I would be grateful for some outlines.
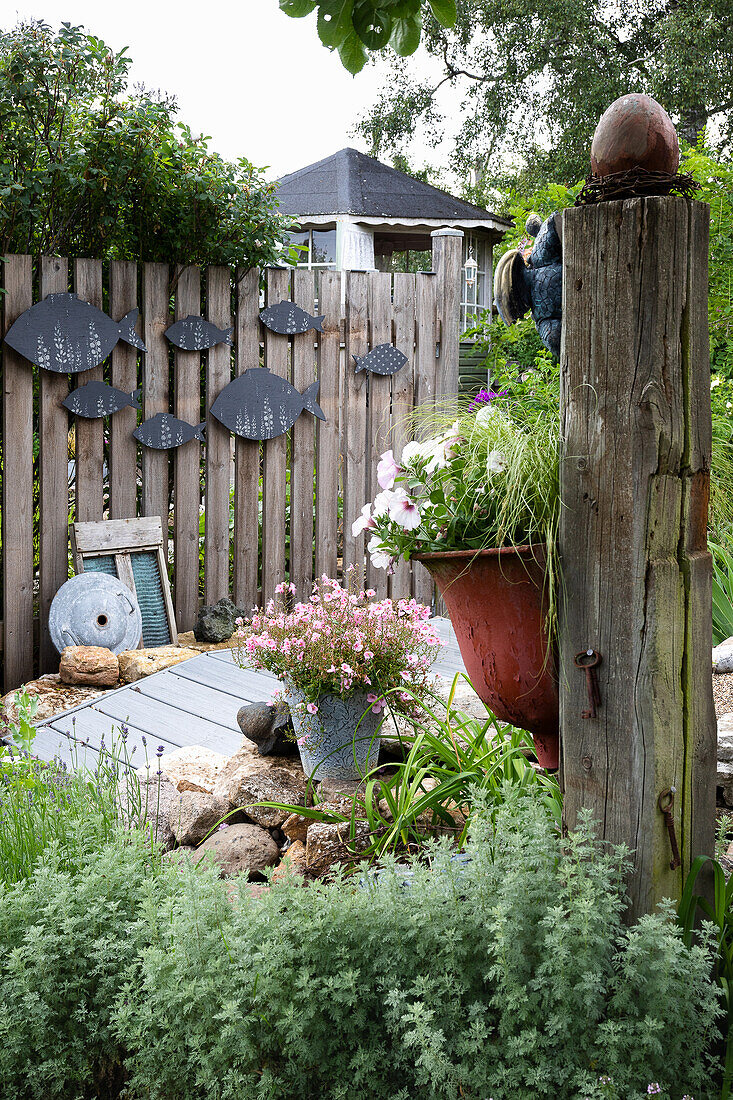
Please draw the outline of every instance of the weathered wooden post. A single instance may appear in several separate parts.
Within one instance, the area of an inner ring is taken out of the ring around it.
[[[634,848],[630,919],[648,911],[663,897],[678,898],[692,858],[714,848],[716,730],[711,684],[711,561],[706,540],[711,454],[710,378],[707,311],[709,207],[680,197],[646,197],[569,209],[564,214],[563,334],[561,415],[564,439],[561,467],[562,512],[560,546],[564,585],[560,632],[561,762],[567,825],[572,828],[582,807],[590,807],[604,839]],[[589,703],[586,673],[575,665],[575,656],[591,650],[602,656],[596,673],[601,705]],[[666,819],[662,811],[671,797],[672,817]]]

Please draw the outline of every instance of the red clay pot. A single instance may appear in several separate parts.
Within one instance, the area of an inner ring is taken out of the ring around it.
[[[419,554],[414,557],[429,570],[446,604],[469,678],[482,701],[501,720],[532,732],[536,755],[541,766],[552,770],[559,766],[559,701],[554,654],[547,658],[545,574],[545,555],[543,546],[536,545],[474,551],[464,550]]]

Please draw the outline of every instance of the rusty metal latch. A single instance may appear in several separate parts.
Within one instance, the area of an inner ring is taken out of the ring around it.
[[[681,865],[681,860],[675,830],[673,815],[675,788],[671,787],[662,791],[658,798],[658,807],[665,819],[665,823],[669,834],[672,853],[673,857],[670,863],[670,869],[674,870]]]
[[[600,694],[597,679],[596,670],[602,660],[601,654],[591,648],[576,654],[574,660],[575,666],[585,672],[586,676],[589,709],[582,712],[580,716],[584,719],[597,717],[596,708],[601,705]]]

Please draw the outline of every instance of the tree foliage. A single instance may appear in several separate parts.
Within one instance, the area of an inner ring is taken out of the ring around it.
[[[189,127],[175,121],[176,103],[171,97],[127,86],[131,61],[124,49],[115,54],[103,41],[66,22],[55,34],[46,23],[32,20],[0,35],[0,247],[4,252],[77,254],[116,259],[240,264],[247,267],[276,260],[288,224],[278,212],[274,188],[245,158],[231,164],[208,150],[206,137],[193,135]]]
[[[601,114],[616,97],[631,91],[649,93],[665,106],[690,144],[713,119],[720,130],[720,149],[730,142],[733,130],[733,7],[728,0],[559,0],[458,0],[456,24],[450,29],[440,25],[424,4],[423,43],[432,60],[430,76],[420,77],[400,59],[396,59],[377,105],[358,125],[376,154],[406,147],[419,121],[424,124],[429,140],[440,141],[446,125],[435,96],[446,84],[462,94],[461,121],[453,158],[454,167],[463,172],[471,168],[488,175],[529,168],[536,187],[542,179],[574,180],[588,173],[590,138]]]
[[[280,8],[291,17],[303,17],[318,9],[317,28],[322,43],[331,50],[336,49],[345,68],[353,74],[359,72],[366,63],[369,51],[375,51],[390,47],[400,58],[413,54],[419,45],[422,29],[422,0],[279,0]],[[425,7],[440,26],[453,27],[456,17],[456,0],[426,0]]]

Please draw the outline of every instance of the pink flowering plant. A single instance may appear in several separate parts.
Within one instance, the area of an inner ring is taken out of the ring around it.
[[[415,700],[431,687],[430,667],[444,643],[427,622],[431,610],[413,600],[375,600],[374,590],[351,590],[325,575],[315,584],[309,600],[291,605],[295,590],[293,585],[279,584],[276,590],[278,599],[270,601],[266,609],[256,612],[247,627],[247,633],[240,631],[237,652],[239,663],[268,671],[291,684],[303,695],[308,712],[316,715],[321,696],[329,694],[345,696],[364,691],[373,712],[380,713],[388,705],[411,713]]]
[[[434,409],[426,427],[441,428],[436,434],[406,444],[398,459],[390,449],[381,456],[376,472],[381,490],[372,503],[366,503],[351,530],[355,536],[364,531],[368,537],[368,549],[373,565],[391,571],[399,557],[407,559],[418,552],[475,549],[538,542],[546,544],[548,561],[552,561],[559,513],[558,450],[559,426],[558,419],[539,415],[531,402],[512,400],[505,392],[482,390],[466,408],[454,410],[454,418],[436,418]],[[420,426],[425,436],[425,422]]]

